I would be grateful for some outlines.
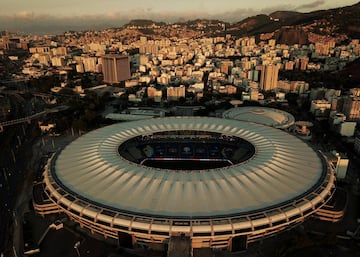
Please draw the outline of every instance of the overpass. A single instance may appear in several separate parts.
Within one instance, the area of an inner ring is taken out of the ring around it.
[[[18,79],[14,79],[4,80],[0,80],[0,83],[3,84],[9,84],[21,82],[28,81],[29,79],[24,78],[20,78]]]
[[[68,106],[59,106],[51,109],[47,109],[43,111],[33,114],[32,115],[17,119],[6,121],[0,123],[0,132],[3,132],[4,127],[18,124],[26,122],[30,123],[31,121],[32,120],[40,117],[50,113],[53,113],[65,110],[69,108]]]

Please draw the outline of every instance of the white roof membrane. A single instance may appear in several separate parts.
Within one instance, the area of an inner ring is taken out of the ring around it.
[[[237,120],[253,122],[277,128],[283,128],[281,129],[287,128],[294,124],[295,118],[291,114],[281,110],[272,108],[257,106],[249,106],[247,107],[240,107],[232,108],[228,110],[223,113],[223,118],[233,119]]]
[[[65,190],[69,191],[97,205],[109,207],[121,211],[153,216],[182,217],[203,217],[226,216],[256,211],[285,203],[299,197],[316,185],[326,170],[318,154],[304,142],[296,137],[277,129],[253,123],[227,119],[201,117],[172,117],[120,123],[95,130],[84,135],[71,143],[61,151],[55,160],[52,172],[53,176]],[[255,153],[253,157],[242,163],[223,168],[204,170],[186,171],[158,169],[139,165],[128,161],[119,155],[118,150],[119,145],[133,137],[156,132],[174,130],[196,130],[216,132],[243,138],[254,145]]]

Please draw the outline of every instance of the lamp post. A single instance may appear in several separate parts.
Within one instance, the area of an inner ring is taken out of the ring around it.
[[[75,251],[76,250],[78,257],[81,257],[78,247],[80,246],[80,241],[77,241],[74,246]]]

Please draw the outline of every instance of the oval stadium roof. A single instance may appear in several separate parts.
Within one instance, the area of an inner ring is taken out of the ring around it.
[[[272,108],[257,106],[251,106],[249,107],[240,107],[232,108],[228,110],[223,113],[223,118],[226,118],[238,120],[253,122],[277,128],[287,128],[294,124],[295,118],[291,114],[284,111]]]
[[[227,119],[200,117],[172,117],[120,123],[95,130],[86,134],[74,141],[61,151],[53,163],[52,175],[65,191],[69,191],[97,205],[108,207],[125,212],[154,216],[169,217],[204,217],[225,216],[256,211],[287,203],[309,192],[318,182],[326,171],[318,154],[303,141],[281,130],[253,123]],[[176,130],[192,130],[216,132],[239,137],[248,141],[255,146],[255,153],[253,157],[245,162],[224,168],[205,170],[187,171],[169,170],[146,167],[128,161],[119,155],[118,150],[119,145],[133,137],[163,131],[173,131]]]

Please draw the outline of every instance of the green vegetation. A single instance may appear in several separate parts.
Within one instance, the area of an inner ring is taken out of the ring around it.
[[[60,81],[58,76],[54,75],[52,76],[44,76],[37,78],[30,79],[28,82],[28,88],[30,89],[34,88],[38,90],[40,92],[49,93],[51,88],[60,86]]]
[[[310,88],[323,87],[337,89],[345,89],[357,87],[358,83],[352,80],[351,77],[347,76],[339,72],[315,71],[303,71],[299,70],[287,71],[281,70],[279,73],[279,78],[288,80],[293,81],[304,81],[309,82]]]

